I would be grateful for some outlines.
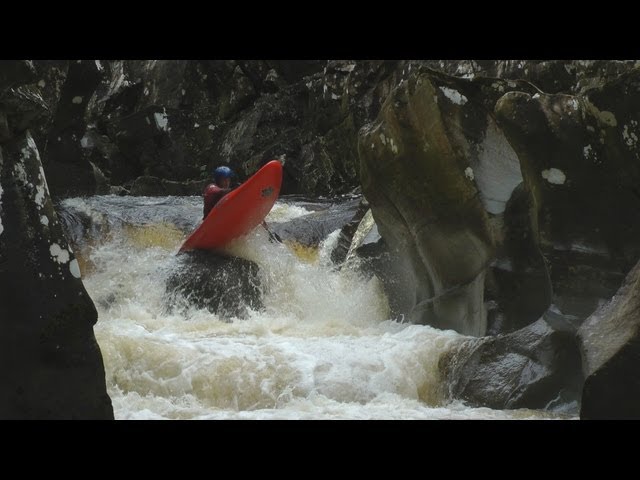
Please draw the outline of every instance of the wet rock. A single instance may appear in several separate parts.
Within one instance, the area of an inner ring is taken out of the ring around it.
[[[578,332],[581,340],[581,347],[583,358],[583,368],[586,379],[582,396],[582,403],[580,415],[582,419],[640,419],[640,375],[637,367],[640,354],[640,264],[637,264],[626,277],[623,285],[610,302],[602,306],[585,321]]]
[[[345,261],[348,253],[351,249],[354,235],[357,231],[365,214],[370,211],[369,204],[363,197],[359,203],[357,208],[353,216],[346,225],[341,228],[337,244],[331,253],[331,259],[333,263],[338,265]]]
[[[313,247],[317,246],[333,232],[340,229],[352,219],[360,201],[359,197],[328,206],[325,208],[294,219],[287,222],[273,222],[269,223],[269,229],[280,237],[284,242],[291,241],[307,247]]]
[[[471,159],[483,165],[482,154],[471,155],[471,141],[460,135],[460,131],[482,138],[491,122],[483,108],[474,103],[466,106],[469,97],[438,77],[420,73],[412,76],[391,94],[383,106],[377,121],[361,130],[359,144],[363,192],[370,204],[378,229],[391,251],[397,256],[399,269],[404,272],[406,284],[412,286],[408,304],[403,309],[412,321],[474,335],[483,335],[486,330],[486,319],[483,304],[484,277],[486,268],[493,254],[494,245],[485,208],[471,173]]]
[[[555,410],[567,413],[577,413],[582,383],[580,351],[575,335],[569,332],[554,330],[545,320],[541,319],[528,326],[510,334],[462,341],[457,347],[448,352],[440,360],[439,365],[448,398],[460,398],[471,406],[481,406],[499,409],[532,408]]]
[[[501,226],[501,235],[503,240],[499,245],[486,278],[485,298],[488,308],[488,334],[509,333],[528,325],[540,318],[552,302],[552,288],[548,268],[538,244],[531,196],[521,183],[513,191],[506,205]]]
[[[6,419],[113,419],[113,409],[106,391],[105,374],[101,353],[93,332],[93,326],[97,320],[97,312],[81,281],[78,263],[66,240],[50,198],[37,147],[28,131],[0,146],[0,289],[3,293],[0,305],[0,375],[3,394],[0,398],[0,417]]]
[[[234,318],[246,318],[249,308],[257,310],[263,307],[261,295],[261,285],[259,275],[259,267],[253,262],[238,257],[226,256],[215,252],[198,250],[180,253],[180,263],[177,269],[167,280],[166,284],[168,308],[175,308],[185,304],[207,309],[221,318],[227,320]]]

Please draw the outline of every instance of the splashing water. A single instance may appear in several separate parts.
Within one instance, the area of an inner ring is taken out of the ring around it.
[[[441,331],[425,326],[403,324],[389,319],[389,309],[379,281],[348,269],[336,270],[329,257],[339,232],[331,233],[311,258],[304,258],[286,245],[269,242],[267,233],[260,228],[229,246],[228,252],[259,264],[263,293],[264,310],[250,311],[248,319],[225,322],[207,310],[188,306],[168,312],[165,305],[165,278],[179,266],[175,252],[201,218],[200,197],[129,197],[99,196],[82,199],[67,199],[60,205],[64,213],[79,212],[91,222],[91,229],[76,223],[76,253],[80,259],[84,283],[98,310],[99,320],[94,330],[104,358],[108,390],[118,419],[310,419],[559,418],[551,413],[532,410],[502,411],[468,407],[459,402],[444,404],[439,394],[438,360],[441,354],[465,337],[451,331]],[[285,221],[309,213],[304,207],[279,201],[267,218],[267,222]]]

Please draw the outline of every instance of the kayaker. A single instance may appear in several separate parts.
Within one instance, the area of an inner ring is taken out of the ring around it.
[[[206,218],[211,209],[217,204],[219,200],[232,190],[231,183],[232,177],[236,176],[234,173],[228,166],[220,166],[214,170],[213,175],[214,183],[208,184],[203,193],[204,198],[203,219]]]

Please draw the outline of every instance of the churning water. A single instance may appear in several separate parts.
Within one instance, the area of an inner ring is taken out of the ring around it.
[[[351,268],[336,269],[329,258],[339,232],[332,233],[312,256],[288,244],[270,243],[266,232],[260,228],[231,246],[229,252],[259,264],[264,310],[250,311],[248,318],[224,321],[208,311],[184,304],[181,308],[166,309],[165,279],[180,266],[176,256],[179,246],[202,218],[200,197],[132,197],[98,196],[65,200],[59,205],[81,266],[84,283],[100,314],[95,331],[104,359],[107,385],[117,419],[460,419],[559,418],[551,413],[532,410],[503,411],[468,407],[459,402],[447,403],[440,398],[437,364],[441,354],[465,337],[452,332],[390,320],[387,302],[377,278],[365,278]],[[308,204],[280,200],[266,219],[270,222],[281,222],[309,213]]]

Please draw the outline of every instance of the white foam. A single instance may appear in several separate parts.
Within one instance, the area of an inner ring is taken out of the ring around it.
[[[100,319],[94,330],[104,358],[108,390],[118,419],[325,419],[504,418],[545,418],[546,414],[535,411],[498,411],[487,409],[471,409],[458,403],[443,405],[439,396],[438,362],[441,355],[464,337],[450,331],[440,331],[426,326],[402,324],[390,320],[387,301],[376,278],[364,277],[349,268],[335,270],[328,259],[340,232],[336,230],[321,244],[317,263],[300,260],[286,245],[269,242],[267,232],[259,228],[230,247],[229,252],[256,262],[260,268],[264,310],[250,311],[247,319],[225,323],[207,310],[190,307],[166,311],[164,285],[166,276],[176,268],[179,237],[170,245],[145,247],[118,233],[78,254],[92,265],[82,279],[98,310]],[[292,218],[308,212],[300,206],[277,203],[269,217]],[[202,205],[194,203],[194,217],[198,216]]]
[[[289,221],[302,216],[312,213],[312,211],[300,206],[294,205],[289,205],[279,202],[277,202],[272,209],[266,218],[266,221],[283,222]]]

